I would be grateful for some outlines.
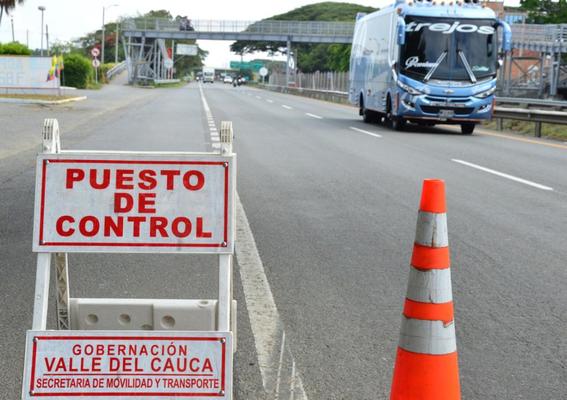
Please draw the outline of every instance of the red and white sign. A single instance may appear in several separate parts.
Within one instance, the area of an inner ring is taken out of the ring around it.
[[[140,399],[163,397],[214,399],[230,399],[232,391],[231,383],[232,369],[232,338],[230,333],[218,332],[127,332],[93,331],[27,331],[25,370],[22,399],[47,398],[51,399],[75,397],[83,399],[119,398]]]
[[[39,155],[37,167],[33,250],[39,252],[145,252],[232,253],[234,242],[234,189],[236,162],[235,157],[205,154],[191,154],[171,155],[144,153],[67,153]]]
[[[97,48],[95,47],[91,49],[91,53],[92,57],[96,57],[95,58],[99,56],[100,54],[100,50]]]

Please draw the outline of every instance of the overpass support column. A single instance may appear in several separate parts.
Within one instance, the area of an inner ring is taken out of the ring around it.
[[[291,50],[291,37],[288,37],[287,42],[287,54],[286,73],[286,82],[285,86],[287,87],[289,86],[290,76],[290,70]]]

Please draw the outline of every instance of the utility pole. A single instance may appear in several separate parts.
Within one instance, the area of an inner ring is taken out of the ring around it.
[[[14,24],[14,22],[13,17],[11,17],[11,21],[12,37],[12,42],[15,42]]]
[[[118,47],[119,39],[119,23],[117,19],[116,25],[116,29],[115,27],[116,32],[115,41],[115,62],[117,65],[118,61],[118,53],[119,45]]]
[[[27,29],[26,32],[26,47],[30,48],[29,47],[29,29]]]
[[[46,29],[46,42],[47,54],[49,57],[50,52],[49,51],[49,38],[48,27],[47,23],[45,27]]]
[[[38,6],[38,10],[42,11],[41,12],[41,51],[40,53],[42,57],[43,55],[43,37],[44,19],[44,12],[46,9],[46,7],[44,6]]]
[[[105,64],[105,9],[113,7],[118,6],[118,4],[114,4],[107,6],[103,6],[102,21],[102,31],[101,50],[101,64]]]

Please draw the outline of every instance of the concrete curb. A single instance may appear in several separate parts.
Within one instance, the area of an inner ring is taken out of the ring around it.
[[[67,99],[59,100],[46,100],[30,99],[8,98],[4,98],[0,97],[0,103],[26,104],[35,104],[52,105],[56,105],[85,100],[87,99],[87,96],[78,96],[80,97],[75,97]]]

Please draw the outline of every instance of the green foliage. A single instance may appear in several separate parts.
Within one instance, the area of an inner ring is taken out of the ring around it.
[[[529,22],[543,24],[554,24],[567,23],[567,0],[520,0],[521,8],[528,12]]]
[[[0,23],[1,25],[3,15],[5,14],[7,15],[10,11],[16,7],[16,4],[23,4],[24,0],[0,0]]]
[[[200,68],[203,64],[203,61],[209,53],[199,48],[198,57],[176,56],[175,62],[176,76],[180,77],[190,73],[190,71]],[[105,25],[105,62],[107,63],[115,61],[116,37],[116,22],[111,22]],[[102,35],[102,30],[100,29],[90,33],[79,39],[78,44],[81,53],[90,58],[90,50],[97,45],[100,49],[100,42]],[[171,21],[179,22],[182,16],[177,16],[174,18],[170,12],[166,10],[152,10],[145,14],[139,16],[136,18],[152,18],[167,19]],[[118,62],[125,60],[124,50],[121,42],[118,47]],[[176,40],[175,44],[196,44],[195,40]],[[172,40],[166,40],[166,47],[172,47]]]
[[[26,46],[17,42],[10,42],[12,43],[1,44],[0,42],[0,55],[31,55],[32,51]]]
[[[302,72],[325,71],[345,71],[349,69],[350,45],[342,44],[294,44],[293,49],[298,53],[298,67]],[[378,9],[349,3],[322,2],[301,7],[284,14],[273,16],[267,20],[314,21],[339,21],[354,22],[357,13],[362,12],[370,13]],[[285,43],[245,41],[237,41],[231,45],[231,51],[238,53],[251,53],[257,51],[265,51],[275,53],[286,53]]]
[[[172,14],[168,11],[163,9],[161,10],[152,10],[142,16],[144,18],[165,18],[170,20],[174,20]]]
[[[69,54],[64,56],[64,65],[63,76],[65,85],[82,89],[86,88],[93,73],[93,69],[89,60],[89,59],[82,55],[78,54]]]

